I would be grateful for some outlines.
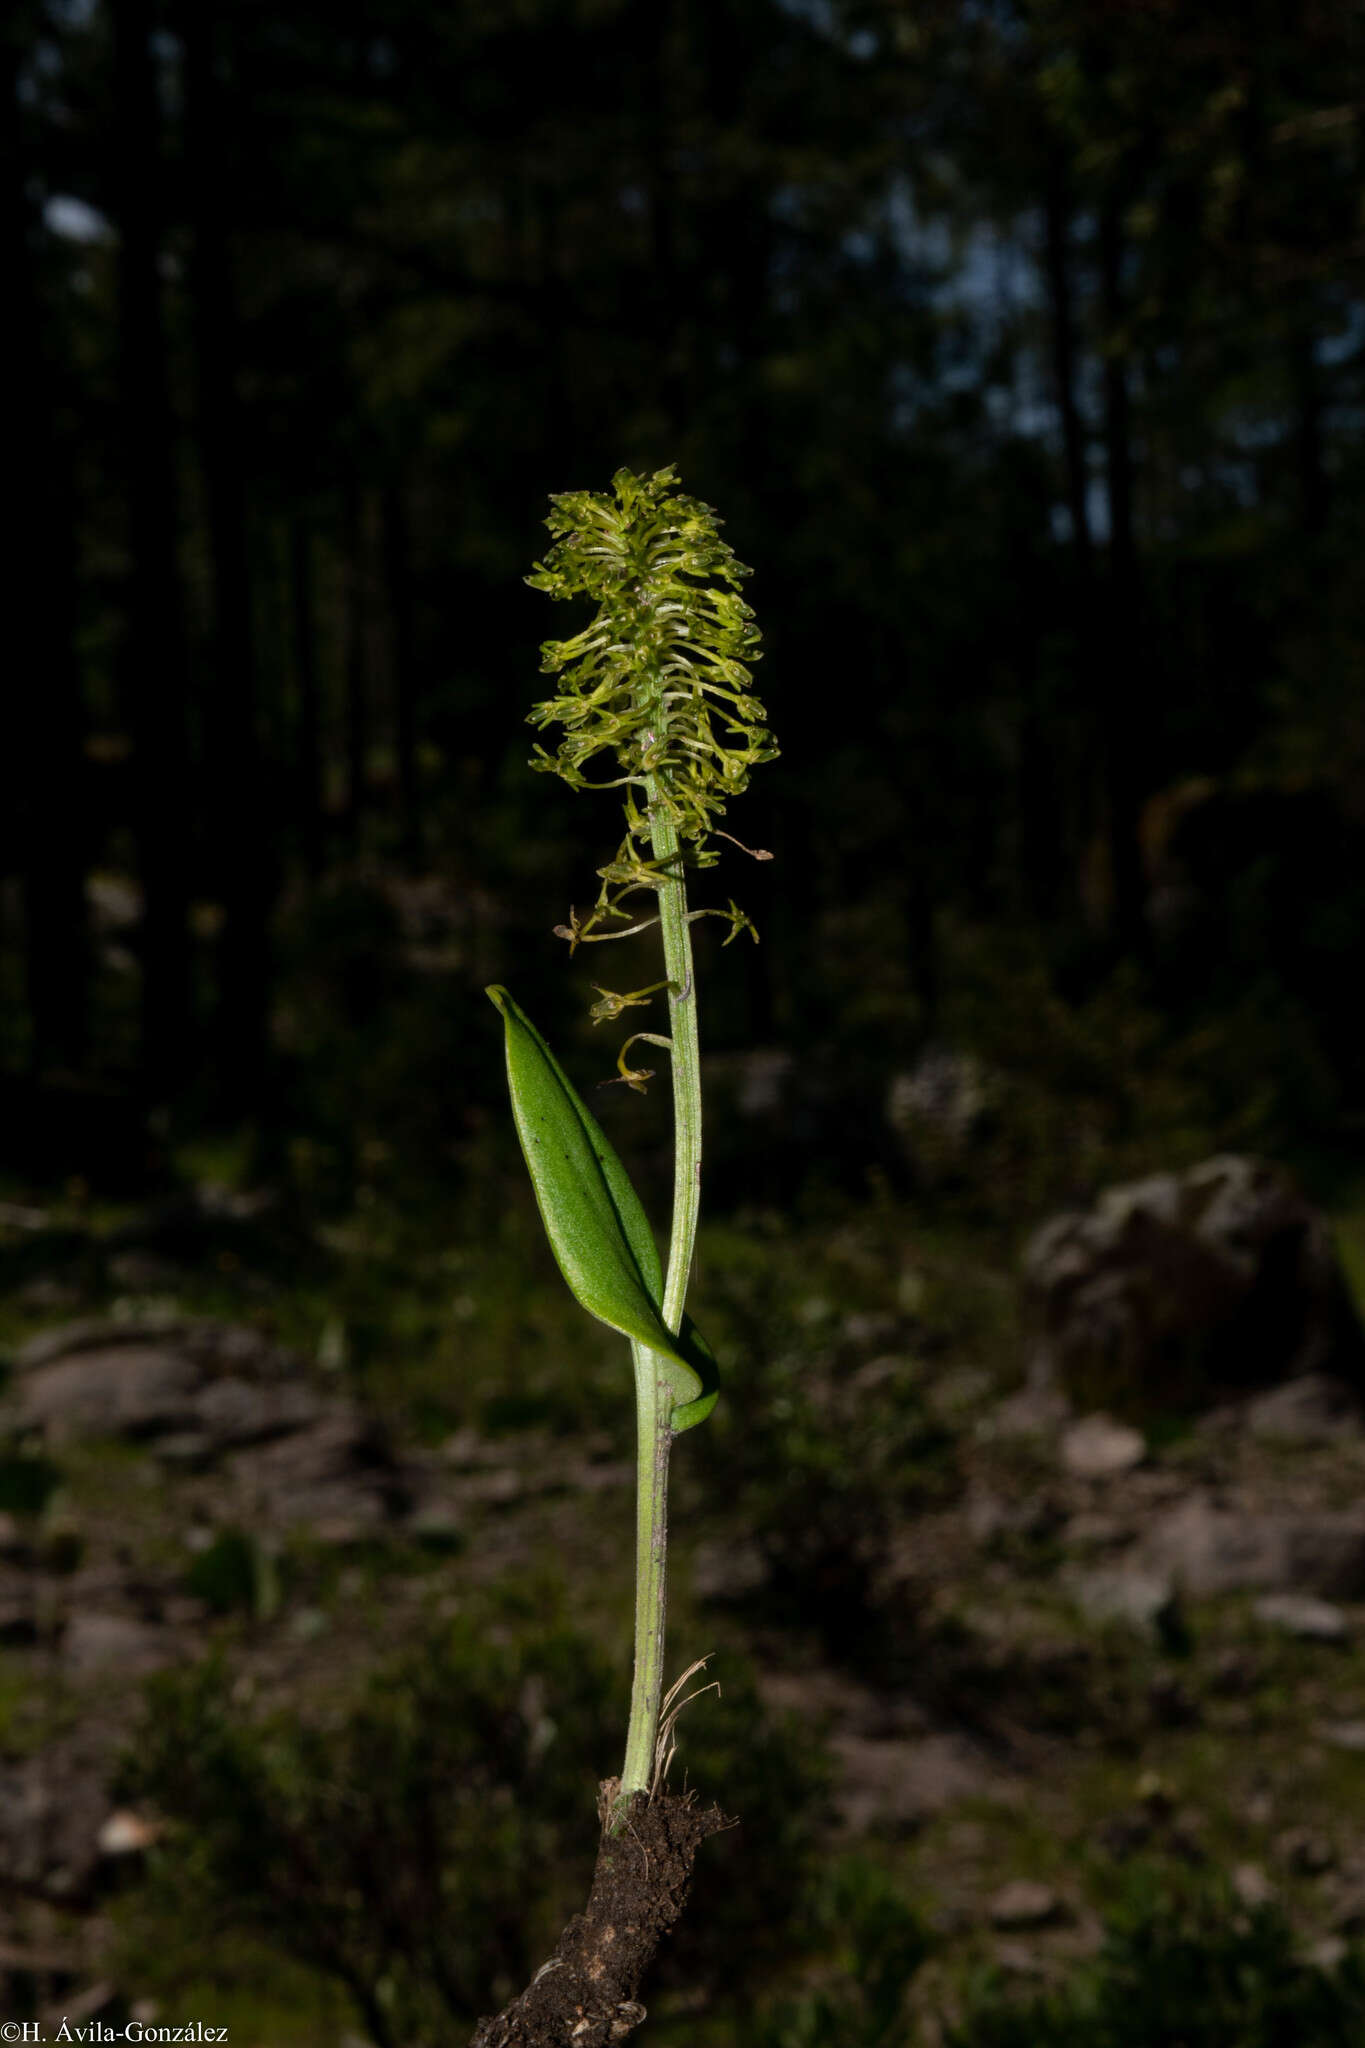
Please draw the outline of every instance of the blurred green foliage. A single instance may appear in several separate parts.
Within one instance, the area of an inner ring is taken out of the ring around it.
[[[820,1980],[810,1991],[769,2006],[755,2039],[767,2048],[905,2048],[920,2040],[942,2040],[947,2048],[1221,2048],[1355,2048],[1365,2025],[1365,1955],[1354,1945],[1326,1965],[1306,1959],[1288,1917],[1274,1906],[1247,1910],[1224,1884],[1188,1875],[1173,1886],[1170,1871],[1135,1866],[1123,1902],[1108,1915],[1103,1951],[1091,1962],[1075,1966],[1059,1989],[1030,1993],[995,1969],[980,1971],[952,2001],[962,2018],[928,2030],[916,1979],[934,1952],[935,1941],[883,1873],[852,1858],[833,1862],[808,1929],[807,1964]]]
[[[903,2048],[910,2037],[906,1993],[916,1973],[932,1951],[932,1937],[883,1871],[855,1857],[843,1856],[829,1862],[807,1921],[808,1956],[820,1958],[824,1981],[807,1995],[779,2000],[765,2013],[755,2048]]]
[[[253,1938],[343,1986],[377,2048],[442,2039],[508,1999],[530,1976],[586,1893],[596,1838],[596,1777],[619,1747],[623,1692],[592,1639],[565,1622],[562,1601],[540,1586],[504,1586],[477,1614],[430,1626],[420,1640],[373,1671],[354,1694],[282,1710],[255,1706],[218,1658],[152,1682],[144,1724],[124,1763],[120,1792],[165,1814],[170,1828],[149,1859],[148,1882],[126,1919],[125,1942],[140,1981],[156,1992],[191,1965],[177,1930],[190,1922]],[[662,1964],[663,1985],[706,1985],[729,2008],[752,2001],[764,1977],[786,1961],[787,1931],[816,1875],[824,1766],[810,1738],[766,1713],[741,1665],[727,1658],[724,1690],[689,1707],[682,1737],[688,1775],[742,1816],[697,1874],[709,1908],[692,1919]]]
[[[949,2048],[1163,2048],[1178,2041],[1185,2048],[1353,2048],[1365,2030],[1365,1957],[1356,1946],[1328,1969],[1304,1958],[1289,1918],[1272,1906],[1248,1910],[1225,1887],[1184,1885],[1173,1893],[1168,1873],[1135,1876],[1129,1899],[1110,1919],[1103,1953],[1093,1965],[1076,1970],[1061,1991],[1007,2002],[998,1992],[981,1991],[971,2016],[947,2036]]]
[[[0,1452],[0,1511],[27,1518],[39,1516],[62,1482],[61,1468],[52,1460],[40,1454],[26,1450]]]

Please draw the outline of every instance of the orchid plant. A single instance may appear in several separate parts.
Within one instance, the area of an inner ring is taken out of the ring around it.
[[[631,1049],[642,1043],[667,1050],[674,1088],[674,1196],[666,1271],[642,1204],[621,1161],[542,1036],[503,986],[487,990],[504,1020],[507,1069],[514,1119],[549,1241],[568,1286],[585,1310],[629,1339],[633,1358],[638,1429],[635,1666],[625,1760],[609,1826],[623,1827],[633,1800],[655,1788],[668,1738],[659,1729],[664,1655],[668,1470],[672,1438],[708,1417],[719,1391],[715,1359],[685,1309],[700,1204],[702,1124],[697,995],[690,927],[698,918],[719,917],[729,925],[725,943],[755,927],[732,899],[726,908],[688,908],[686,871],[715,865],[727,801],[745,790],[751,769],[777,753],[750,681],[760,635],[739,592],[747,571],[722,539],[713,509],[680,491],[671,466],[646,477],[618,470],[610,493],[574,492],[556,496],[548,522],[554,543],[527,583],[555,599],[592,601],[595,615],[576,636],[542,646],[542,670],[557,677],[557,691],[529,714],[537,729],[562,728],[556,751],[537,745],[531,766],[559,776],[572,787],[621,790],[626,830],[616,853],[598,872],[602,886],[591,912],[556,928],[571,949],[658,929],[664,975],[650,986],[623,994],[595,985],[594,1022],[608,1021],[666,996],[669,1031],[635,1031],[620,1049],[617,1079],[643,1090],[653,1071],[630,1063]]]

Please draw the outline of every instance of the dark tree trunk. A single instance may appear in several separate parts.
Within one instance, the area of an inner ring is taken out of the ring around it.
[[[189,275],[198,384],[199,450],[204,484],[214,601],[209,717],[208,808],[214,892],[223,906],[215,1035],[220,1079],[229,1100],[239,1105],[257,1101],[267,1061],[270,982],[268,926],[274,891],[274,834],[262,761],[248,538],[243,419],[237,380],[237,308],[226,199],[235,156],[225,100],[222,15],[214,0],[187,0],[179,16],[185,63],[185,157],[193,239]]]
[[[123,684],[133,746],[134,833],[143,892],[141,1055],[149,1092],[163,1099],[177,1091],[193,1060],[188,910],[191,890],[187,659],[177,556],[178,525],[174,435],[159,271],[162,227],[159,198],[164,179],[149,0],[110,0],[115,96],[111,183],[119,238],[118,279],[121,402],[130,557],[123,659]]]
[[[650,12],[650,47],[644,63],[640,103],[642,160],[648,197],[650,242],[649,280],[651,289],[656,389],[666,415],[670,436],[679,433],[688,419],[689,298],[681,275],[678,184],[675,157],[676,103],[681,58],[685,52],[685,30],[676,0],[655,0]]]
[[[1316,358],[1313,332],[1300,326],[1292,335],[1290,345],[1290,366],[1295,408],[1294,437],[1302,531],[1309,541],[1316,541],[1326,529],[1329,510],[1329,487],[1324,448],[1324,399],[1321,370]]]
[[[344,824],[347,846],[353,854],[358,850],[366,801],[366,761],[369,737],[369,697],[368,620],[364,500],[360,485],[353,480],[346,490],[343,544],[344,662],[346,790]]]
[[[418,679],[413,587],[411,530],[404,487],[397,483],[386,492],[383,507],[383,532],[386,585],[391,624],[394,695],[394,731],[400,822],[400,847],[403,860],[411,869],[420,865],[423,839],[417,757],[418,731]]]
[[[1061,154],[1054,154],[1049,166],[1045,195],[1045,261],[1049,300],[1049,336],[1055,394],[1061,430],[1066,496],[1078,581],[1088,592],[1093,553],[1088,501],[1088,466],[1085,431],[1077,395],[1077,373],[1070,245],[1072,213],[1066,166]]]
[[[314,881],[322,875],[325,856],[323,764],[318,674],[312,531],[302,517],[295,517],[289,527],[289,572],[296,696],[293,780],[296,796],[300,848],[306,871]]]
[[[11,573],[11,645],[26,650],[27,672],[14,676],[4,803],[22,890],[25,978],[34,1071],[79,1070],[87,1045],[87,957],[84,891],[86,806],[83,800],[83,695],[74,642],[75,592],[70,446],[61,422],[60,341],[44,311],[38,261],[41,225],[28,199],[28,168],[20,93],[21,21],[0,39],[0,177],[3,181],[0,257],[8,283],[6,323],[11,352],[10,463],[6,557]]]
[[[1064,497],[1068,515],[1073,570],[1072,599],[1077,676],[1087,679],[1100,673],[1105,653],[1100,642],[1091,511],[1088,435],[1079,400],[1072,249],[1073,205],[1069,168],[1062,148],[1050,153],[1044,188],[1045,260],[1049,310],[1048,329],[1053,388],[1060,430]],[[1036,633],[1022,683],[1020,729],[1020,855],[1033,912],[1047,924],[1061,911],[1069,877],[1078,874],[1088,823],[1068,798],[1076,763],[1058,755],[1061,728],[1088,725],[1078,713],[1083,697],[1072,688],[1059,700],[1042,701],[1044,686]],[[1081,782],[1094,778],[1093,740],[1082,745]]]
[[[1123,334],[1127,308],[1123,284],[1123,217],[1129,195],[1125,178],[1117,178],[1101,207],[1099,238],[1100,291],[1104,341],[1103,376],[1109,555],[1103,616],[1096,621],[1094,681],[1100,696],[1100,721],[1113,906],[1113,939],[1121,955],[1143,958],[1148,950],[1140,834],[1144,741],[1141,717],[1142,676],[1142,609],[1134,531],[1134,474],[1128,353]]]

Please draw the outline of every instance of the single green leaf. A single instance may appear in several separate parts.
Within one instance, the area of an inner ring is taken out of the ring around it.
[[[670,1333],[660,1314],[663,1280],[658,1251],[644,1211],[623,1164],[545,1042],[505,988],[493,984],[486,992],[504,1019],[508,1079],[514,1119],[550,1245],[572,1294],[590,1314],[659,1356],[676,1403],[671,1420],[675,1431],[690,1427],[710,1413],[718,1393],[715,1360],[687,1317],[680,1335]]]

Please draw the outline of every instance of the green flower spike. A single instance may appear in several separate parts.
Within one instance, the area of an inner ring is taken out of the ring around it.
[[[548,522],[555,543],[526,582],[556,599],[587,598],[597,604],[596,616],[580,634],[542,646],[542,671],[560,677],[559,693],[534,707],[529,721],[540,729],[559,723],[565,733],[555,754],[537,746],[531,766],[561,776],[572,788],[625,788],[626,835],[614,859],[598,871],[604,886],[588,919],[573,922],[572,943],[618,935],[593,929],[608,920],[628,920],[621,899],[659,882],[659,863],[650,811],[663,807],[686,866],[709,867],[720,856],[708,843],[729,800],[745,791],[751,768],[776,756],[763,705],[752,693],[750,668],[759,657],[759,632],[737,591],[749,572],[719,535],[720,522],[708,506],[673,489],[677,472],[670,466],[645,479],[623,469],[613,479],[613,495],[577,491],[556,496]],[[585,771],[604,752],[613,758],[617,774],[594,783]],[[730,910],[704,913],[732,917],[735,931],[748,925],[732,903]]]

